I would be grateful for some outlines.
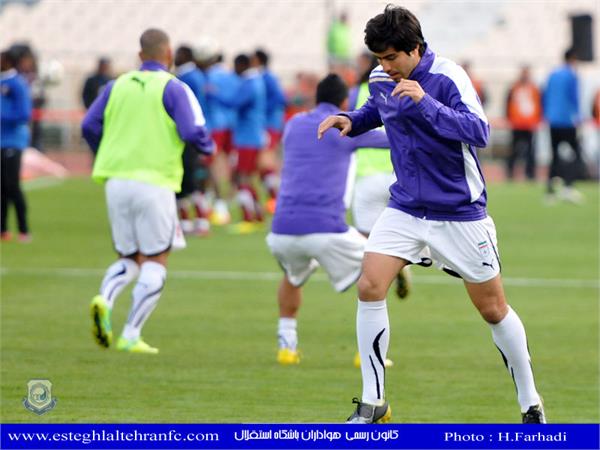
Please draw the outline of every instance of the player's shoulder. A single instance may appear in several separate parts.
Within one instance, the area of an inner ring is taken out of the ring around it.
[[[462,67],[452,60],[447,58],[436,55],[432,62],[429,72],[436,74],[466,74]]]
[[[376,66],[371,72],[369,76],[369,84],[374,83],[386,82],[390,82],[394,83],[393,79],[384,71],[381,65]]]
[[[430,70],[429,68],[429,73],[435,75],[441,75],[446,77],[452,81],[460,89],[470,82],[467,74],[461,66],[455,62],[445,57],[436,56],[433,61]]]

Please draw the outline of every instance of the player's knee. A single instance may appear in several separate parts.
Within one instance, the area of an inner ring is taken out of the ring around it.
[[[484,320],[489,323],[494,324],[498,323],[505,317],[508,312],[508,307],[505,302],[495,301],[489,301],[478,307],[479,312]]]
[[[358,292],[359,299],[364,300],[381,300],[386,297],[385,287],[380,283],[376,280],[372,278],[367,276],[363,273],[359,279],[357,284]]]

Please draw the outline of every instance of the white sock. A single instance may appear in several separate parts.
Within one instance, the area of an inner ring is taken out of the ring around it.
[[[141,265],[141,269],[139,277],[132,294],[133,300],[131,309],[122,336],[129,340],[134,340],[140,337],[142,327],[156,306],[159,299],[166,280],[166,268],[161,264],[151,261],[146,261]]]
[[[297,349],[297,320],[293,318],[288,318],[280,317],[278,325],[278,334],[279,348],[287,348],[294,351]]]
[[[530,406],[535,405],[540,403],[540,397],[536,389],[527,344],[527,340],[524,327],[519,317],[513,309],[509,307],[509,312],[499,323],[490,325],[494,342],[500,351],[505,361],[506,366],[514,381],[517,391],[519,404],[522,412],[526,412]]]
[[[139,273],[139,267],[136,262],[128,258],[121,258],[111,265],[106,272],[100,288],[100,295],[102,295],[111,309],[113,308],[115,300],[127,285],[137,277]]]
[[[384,384],[385,380],[385,363],[389,342],[390,331],[386,299],[379,301],[358,301],[357,320],[357,337],[360,356],[363,385],[362,402],[374,405],[382,405],[385,400]]]

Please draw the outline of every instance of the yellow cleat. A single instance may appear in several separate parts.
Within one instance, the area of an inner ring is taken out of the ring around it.
[[[152,354],[158,354],[160,349],[149,346],[141,337],[134,340],[129,340],[121,336],[118,340],[116,346],[117,350],[129,352],[133,353]]]
[[[360,354],[357,352],[354,357],[353,364],[356,368],[360,368],[361,366]],[[391,368],[394,364],[394,363],[391,359],[387,358],[386,359],[384,365],[387,368]]]
[[[237,234],[242,235],[254,233],[260,231],[264,230],[264,225],[260,222],[243,221],[238,223],[230,225],[229,230],[230,234]]]
[[[277,358],[277,362],[282,365],[296,365],[300,363],[300,353],[296,350],[292,350],[288,348],[282,348],[278,350]]]
[[[213,211],[210,215],[209,219],[211,224],[218,226],[228,225],[231,221],[231,217],[229,213],[229,212],[224,213],[220,213],[215,211]]]
[[[92,300],[90,307],[90,311],[93,325],[92,332],[95,339],[99,346],[106,348],[110,347],[112,341],[111,310],[108,306],[106,301],[103,296],[97,295]]]

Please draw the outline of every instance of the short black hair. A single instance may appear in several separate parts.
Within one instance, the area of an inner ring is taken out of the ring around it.
[[[250,66],[250,58],[245,54],[238,54],[234,59],[234,63],[235,65],[239,65],[246,68]]]
[[[567,62],[571,60],[579,58],[578,57],[577,52],[575,48],[571,47],[572,48],[567,49],[564,54],[564,61]]]
[[[176,50],[176,55],[181,61],[185,63],[186,62],[194,61],[194,53],[191,47],[187,45],[180,45]]]
[[[419,54],[422,56],[425,50],[425,41],[422,33],[420,24],[415,15],[406,9],[392,4],[388,4],[383,13],[374,17],[367,22],[364,41],[371,52],[380,53],[391,47],[397,51],[403,51],[408,54],[419,45]]]
[[[318,83],[316,94],[316,103],[329,103],[334,105],[340,107],[344,101],[348,96],[348,87],[341,77],[335,74],[329,74]]]
[[[259,48],[255,52],[255,56],[261,65],[268,67],[269,57],[265,50]]]
[[[5,70],[7,68],[15,68],[17,63],[17,58],[14,52],[9,49],[8,49],[1,52],[0,57],[1,65],[3,69],[1,70]]]

